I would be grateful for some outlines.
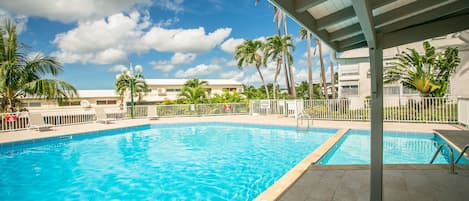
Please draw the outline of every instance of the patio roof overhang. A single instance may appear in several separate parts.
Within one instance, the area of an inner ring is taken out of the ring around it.
[[[469,29],[469,1],[465,0],[270,0],[271,3],[283,11],[293,19],[314,34],[333,49],[339,52],[364,47],[374,47],[378,46],[383,49],[413,42],[420,41],[430,38]]]
[[[268,0],[274,5],[296,21],[333,49],[339,52],[359,48],[368,47],[370,52],[371,78],[371,133],[370,156],[370,201],[379,201],[383,199],[383,124],[383,49],[413,42],[421,41],[426,39],[469,29],[469,0]]]

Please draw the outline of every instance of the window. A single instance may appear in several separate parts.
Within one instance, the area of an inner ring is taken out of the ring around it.
[[[167,91],[165,92],[179,92],[182,90],[178,88],[170,88],[165,90]]]
[[[235,88],[224,88],[222,89],[230,92],[238,91],[237,90],[236,88]]]
[[[345,86],[341,86],[341,95],[346,97],[347,96],[357,96],[359,95],[358,86],[359,85],[343,85]]]
[[[98,105],[113,105],[117,104],[117,101],[115,100],[97,100],[96,103]]]
[[[60,100],[62,101],[58,101],[58,105],[61,106],[79,106],[80,104],[80,100]]]
[[[393,96],[398,96],[400,93],[400,86],[384,86],[383,89],[383,93],[384,95]]]
[[[23,103],[21,107],[41,107],[42,103],[41,105],[41,102],[25,102],[27,103]]]
[[[418,95],[419,93],[417,90],[411,89],[404,86],[403,87],[403,95]]]

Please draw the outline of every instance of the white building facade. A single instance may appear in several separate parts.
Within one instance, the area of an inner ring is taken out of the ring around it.
[[[339,64],[339,81],[338,85],[339,91],[339,98],[346,98],[352,100],[362,100],[367,99],[370,95],[370,64],[368,61],[368,49],[364,48],[344,52],[338,60]],[[437,51],[443,51],[448,47],[457,47],[459,51],[459,56],[461,60],[460,66],[456,70],[450,80],[450,84],[447,95],[453,97],[469,97],[469,91],[464,88],[469,82],[469,31],[465,31],[458,33],[449,35],[442,37],[434,38],[429,41],[432,46],[436,47]],[[383,94],[385,98],[399,98],[403,100],[420,97],[419,92],[403,87],[400,83],[384,84]],[[414,49],[423,54],[423,41],[386,49],[383,51],[384,59],[384,69],[392,66],[392,62],[396,61],[395,56],[399,53],[408,49]]]

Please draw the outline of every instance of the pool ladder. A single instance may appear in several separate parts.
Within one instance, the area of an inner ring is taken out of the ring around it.
[[[456,160],[454,160],[453,155],[453,150],[450,145],[446,143],[444,144],[440,144],[437,149],[437,150],[432,158],[430,162],[430,164],[433,164],[434,161],[440,152],[442,151],[443,147],[447,147],[449,151],[449,160],[450,158],[449,164],[450,174],[456,174],[455,169],[455,164],[457,164],[464,155],[464,154],[469,148],[469,144],[466,144],[459,155]]]

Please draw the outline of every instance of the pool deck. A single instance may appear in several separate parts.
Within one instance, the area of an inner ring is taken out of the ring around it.
[[[291,201],[302,200],[369,200],[369,171],[368,166],[317,166],[313,164],[323,156],[345,133],[349,129],[369,129],[371,123],[367,122],[314,120],[313,127],[330,128],[338,128],[338,132],[316,150],[311,153],[302,161],[258,197],[255,199],[260,201],[275,200],[287,200]],[[436,165],[425,165],[421,166],[385,166],[384,177],[384,200],[457,200],[469,197],[469,168],[459,166],[458,175],[449,175],[446,166]],[[151,124],[155,125],[173,123],[206,122],[226,122],[246,124],[278,125],[287,126],[296,126],[297,122],[294,118],[273,115],[267,116],[232,115],[234,116],[184,117],[172,118],[161,118],[157,120],[138,119],[128,120],[119,120],[109,124],[94,123],[54,127],[48,131],[23,130],[11,132],[0,132],[0,145],[4,143],[15,142],[104,130]],[[462,131],[457,127],[448,124],[392,123],[387,122],[383,124],[385,130],[404,131],[432,132],[436,130],[445,138],[449,140],[460,150],[467,142],[469,135],[468,131]]]
[[[469,196],[469,168],[462,169],[458,169],[456,175],[452,175],[448,173],[447,165],[385,165],[383,173],[383,200],[388,201],[412,201],[416,200],[423,201],[461,201],[468,200]],[[305,174],[289,189],[277,200],[284,201],[369,201],[370,182],[370,175],[368,166],[355,166],[311,166]]]

